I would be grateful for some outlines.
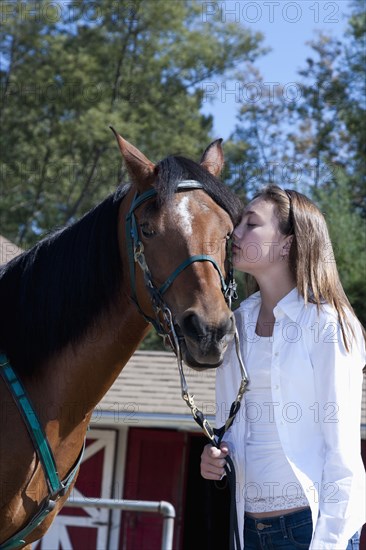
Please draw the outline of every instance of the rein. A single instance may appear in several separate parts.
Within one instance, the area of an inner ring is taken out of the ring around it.
[[[226,281],[216,261],[209,255],[195,255],[188,258],[180,264],[159,288],[154,285],[151,274],[144,255],[144,247],[139,238],[138,228],[134,212],[139,206],[157,194],[156,189],[151,189],[139,195],[136,192],[126,219],[126,231],[132,299],[140,312],[147,321],[152,324],[157,332],[164,340],[168,340],[176,356],[180,377],[182,398],[190,409],[193,417],[213,446],[219,448],[224,435],[231,426],[240,408],[242,398],[247,389],[249,378],[240,351],[238,330],[235,324],[235,349],[241,372],[241,382],[236,397],[231,406],[229,414],[225,424],[220,428],[213,428],[202,412],[195,404],[194,395],[189,392],[183,369],[183,363],[180,342],[175,330],[172,313],[163,299],[163,295],[181,272],[194,262],[210,261],[218,273],[220,278],[221,288],[228,306],[231,310],[232,299],[237,299],[236,283],[233,277],[233,270],[231,266]],[[225,469],[230,487],[231,498],[230,511],[230,550],[240,550],[240,539],[238,529],[235,494],[236,486],[236,478],[234,465],[231,458],[227,455]],[[145,314],[139,305],[136,293],[135,276],[135,262],[139,265],[143,273],[146,287],[150,296],[155,315],[155,319]],[[183,180],[177,186],[177,191],[186,190],[203,189],[203,185],[195,180]]]

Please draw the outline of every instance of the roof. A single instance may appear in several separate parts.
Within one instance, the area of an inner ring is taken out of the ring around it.
[[[136,351],[125,366],[113,385],[97,406],[94,414],[93,421],[102,420],[106,421],[108,416],[111,422],[121,422],[132,425],[137,422],[150,424],[154,419],[157,424],[162,425],[174,423],[179,425],[188,423],[192,429],[196,426],[189,408],[181,396],[181,388],[179,372],[175,355],[170,352],[144,351]],[[215,413],[215,369],[206,369],[200,372],[184,366],[184,373],[188,387],[190,393],[195,395],[194,401],[197,406],[211,422]]]
[[[4,237],[0,235],[0,266],[6,263],[23,252],[23,250]]]

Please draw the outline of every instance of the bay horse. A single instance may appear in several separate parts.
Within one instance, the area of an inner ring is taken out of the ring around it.
[[[24,387],[48,442],[59,478],[65,479],[80,455],[89,422],[94,408],[111,386],[148,331],[155,314],[151,298],[151,282],[160,287],[180,265],[180,269],[165,287],[164,300],[170,311],[185,363],[194,368],[216,367],[221,364],[224,353],[233,335],[233,315],[225,300],[220,282],[227,275],[226,244],[241,213],[241,202],[219,179],[224,160],[220,139],[208,145],[199,163],[181,156],[169,156],[155,165],[130,143],[115,133],[129,176],[130,184],[122,186],[74,224],[53,233],[0,269],[0,354],[7,359]],[[66,501],[75,481],[77,472],[64,495],[58,495],[52,511],[16,546],[6,546],[6,542],[30,523],[48,494],[45,472],[24,421],[4,379],[0,376],[1,425],[0,438],[0,548],[31,548],[31,543],[43,536]],[[136,198],[148,192],[147,200],[135,203],[133,220],[148,271],[135,268],[130,277],[128,237],[125,230],[126,218],[131,217],[131,205]],[[210,261],[184,261],[199,256]],[[151,276],[150,282],[145,280],[147,271]]]

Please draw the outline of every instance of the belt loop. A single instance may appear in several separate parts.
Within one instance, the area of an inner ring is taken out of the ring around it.
[[[280,524],[282,532],[282,533],[285,539],[289,538],[288,537],[287,531],[286,520],[285,516],[281,515],[279,519],[280,520]]]

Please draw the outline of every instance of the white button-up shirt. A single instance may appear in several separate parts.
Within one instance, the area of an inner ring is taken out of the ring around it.
[[[360,443],[362,380],[362,369],[366,363],[365,343],[359,323],[350,315],[355,336],[349,335],[350,353],[346,351],[336,313],[330,306],[324,305],[318,313],[316,304],[306,304],[295,288],[277,304],[274,310],[275,319],[271,368],[272,411],[284,452],[308,499],[313,521],[313,534],[310,550],[345,550],[349,540],[365,521],[365,474],[361,456]],[[243,536],[245,501],[245,457],[246,428],[245,407],[243,403],[232,426],[224,437],[235,465],[237,486],[237,513],[242,546],[244,549]],[[239,388],[241,375],[234,344],[228,350],[223,365],[217,370],[216,383],[217,415],[216,419],[217,427],[222,427]],[[244,301],[235,312],[244,363],[256,336],[255,329],[261,303],[260,293],[257,292]]]

